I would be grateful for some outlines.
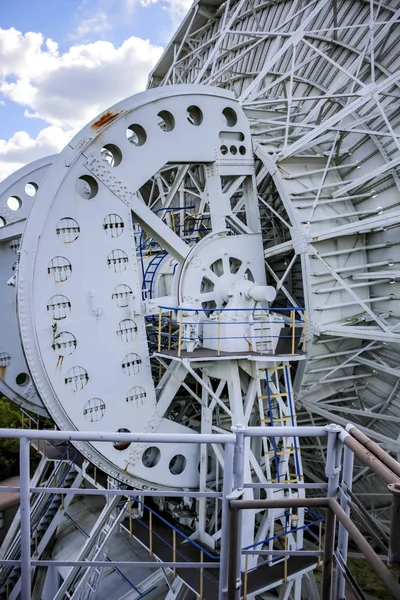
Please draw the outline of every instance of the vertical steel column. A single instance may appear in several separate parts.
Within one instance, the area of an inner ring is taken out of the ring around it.
[[[242,520],[242,511],[231,510],[229,523],[230,535],[229,562],[228,587],[228,600],[240,600],[241,576],[241,554]],[[246,427],[240,424],[231,428],[236,436],[236,441],[234,446],[233,469],[233,486],[235,491],[239,492],[243,490],[244,480],[245,433]]]
[[[342,486],[340,492],[340,502],[341,506],[347,515],[350,516],[350,501],[347,494],[347,491],[352,489],[354,454],[346,445],[344,448],[343,468],[342,479]],[[348,532],[341,522],[339,523],[338,538],[338,551],[343,559],[343,563],[347,565],[348,543],[349,536]],[[344,573],[337,563],[336,574],[336,591],[335,600],[345,600],[345,578]]]
[[[21,563],[21,600],[31,600],[31,541],[30,518],[30,443],[28,438],[22,437],[20,440],[20,523]]]
[[[244,466],[245,444],[245,438],[244,434],[246,430],[246,427],[240,424],[232,427],[232,431],[236,436],[236,441],[234,447],[233,475],[233,484],[235,489],[239,490],[243,490],[244,480]]]
[[[221,533],[220,569],[219,586],[219,600],[228,600],[228,571],[230,551],[230,517],[229,496],[233,489],[233,474],[234,448],[232,444],[228,443],[225,446],[223,474],[223,487],[222,510]]]
[[[327,493],[328,497],[336,498],[339,486],[340,462],[340,457],[342,445],[339,439],[338,435],[342,428],[337,425],[332,424],[325,427],[328,435],[327,440],[327,449],[325,473],[328,479],[328,488]],[[333,565],[335,535],[336,517],[329,507],[326,512],[325,533],[323,564],[322,598],[325,600],[332,600],[332,587]]]

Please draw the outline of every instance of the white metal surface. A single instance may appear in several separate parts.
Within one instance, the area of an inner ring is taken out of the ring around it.
[[[140,431],[185,432],[185,426],[165,418],[157,409],[145,330],[145,315],[142,308],[140,269],[139,259],[135,254],[135,230],[133,224],[137,222],[164,248],[182,262],[190,252],[190,246],[149,209],[137,194],[146,181],[168,162],[213,163],[219,154],[221,163],[251,174],[252,158],[225,159],[220,155],[221,136],[228,135],[226,119],[222,112],[228,108],[235,115],[236,130],[246,152],[250,154],[250,140],[247,120],[230,94],[202,87],[181,87],[173,91],[155,90],[126,100],[112,108],[86,127],[60,155],[39,192],[36,206],[32,211],[24,237],[18,286],[21,333],[31,372],[44,403],[60,427],[93,430],[99,429]],[[128,448],[120,448],[112,444],[79,445],[79,449],[91,460],[112,474],[128,481],[140,480],[163,486],[172,483],[178,487],[195,487],[198,482],[198,455],[194,447],[180,447],[178,455],[172,447],[155,449],[157,460],[146,466],[145,448],[139,445]],[[220,231],[226,213],[230,213],[229,198],[216,189],[209,203],[214,228]],[[136,129],[136,123],[145,129],[146,143],[134,145],[126,136],[127,128]],[[66,219],[76,222],[76,236],[69,240],[59,238]],[[188,120],[187,109],[192,106],[201,110],[202,122],[197,124]],[[113,154],[110,164],[101,152],[104,147]],[[158,115],[164,118],[164,129],[157,123]],[[106,226],[114,221],[120,225],[114,228]]]
[[[51,156],[36,161],[17,171],[0,183],[0,340],[0,393],[22,406],[42,415],[47,414],[41,401],[37,394],[30,375],[23,352],[17,319],[16,298],[16,279],[18,271],[20,244],[21,238],[27,217],[35,200],[37,192],[48,169],[55,157]]]

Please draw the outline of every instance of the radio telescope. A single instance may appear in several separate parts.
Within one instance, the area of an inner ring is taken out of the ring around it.
[[[239,425],[354,423],[391,453],[398,453],[399,395],[398,347],[399,339],[399,139],[398,3],[324,0],[256,3],[248,0],[231,3],[195,2],[150,76],[148,90],[110,107],[80,131],[60,155],[30,166],[2,184],[0,202],[1,272],[10,272],[4,311],[6,335],[1,337],[1,392],[38,413],[49,412],[60,429],[71,430],[177,434],[226,432]],[[221,453],[189,445],[81,442],[74,445],[88,461],[125,485],[157,492],[171,488],[184,491],[222,488]],[[297,438],[278,440],[278,444],[254,444],[246,450],[245,471],[254,482],[321,480],[325,447],[312,441],[300,447]],[[197,539],[215,550],[219,544],[218,502],[202,501],[170,507],[174,519],[192,528]],[[386,489],[358,469],[354,486],[375,519],[387,526]],[[246,515],[242,543],[249,546],[264,538],[284,516]],[[21,212],[17,222],[4,207],[10,196],[21,202],[21,188],[34,181],[36,193],[29,216]],[[16,278],[12,272],[13,241],[23,233]],[[17,291],[17,321],[11,316]],[[299,529],[304,525],[304,512],[298,511]],[[295,549],[300,539],[294,535],[290,542]],[[300,599],[301,578],[294,593]]]

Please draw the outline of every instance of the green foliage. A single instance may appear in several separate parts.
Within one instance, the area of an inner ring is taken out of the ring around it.
[[[19,471],[19,441],[16,439],[4,439],[0,438],[0,481],[9,477],[18,475]],[[0,397],[0,428],[21,428],[21,413],[18,407],[4,397]]]
[[[10,439],[0,438],[0,481],[10,477],[19,475],[19,439]],[[19,429],[22,428],[22,412],[18,406],[3,396],[0,396],[0,428],[6,429],[13,428]],[[31,447],[31,473],[35,469],[40,459],[40,455]],[[41,428],[52,428],[52,422],[48,419],[44,420],[42,419],[40,423]],[[27,426],[27,417],[24,418]],[[33,423],[30,427],[34,427]]]
[[[348,558],[348,566],[358,584],[363,592],[379,600],[392,600],[393,596],[389,592],[380,580],[373,569],[365,559],[361,558]],[[398,575],[395,570],[390,569],[393,571],[393,574],[397,579]]]

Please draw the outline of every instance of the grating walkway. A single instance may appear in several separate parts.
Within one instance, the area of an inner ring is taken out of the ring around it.
[[[248,573],[247,582],[247,593],[252,593],[274,587],[284,578],[284,561],[272,566],[262,565]],[[173,528],[167,523],[156,518],[152,519],[153,537],[153,552],[162,561],[173,561]],[[177,534],[176,539],[176,561],[201,562],[201,547],[204,553],[203,558],[204,562],[218,562],[219,558],[214,551],[203,544],[196,542],[196,546]],[[219,568],[205,568],[203,580],[203,600],[218,600]],[[289,559],[287,563],[287,577],[290,578],[296,573],[314,568],[317,560],[313,557],[300,557],[296,556]],[[149,547],[149,513],[146,509],[144,517],[133,520],[133,535],[145,545]],[[177,574],[194,592],[200,593],[201,582],[200,569],[177,569]]]

